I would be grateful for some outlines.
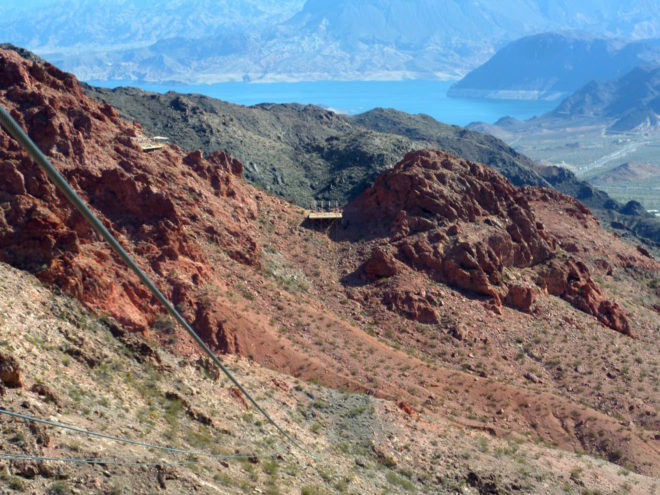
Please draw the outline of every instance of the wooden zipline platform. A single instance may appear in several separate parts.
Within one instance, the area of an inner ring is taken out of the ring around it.
[[[321,220],[342,219],[343,217],[343,212],[315,212],[313,211],[308,213],[307,218],[310,220]]]
[[[161,149],[165,146],[161,144],[141,144],[141,147],[142,151],[147,152],[154,151],[160,149]]]
[[[156,136],[152,137],[142,136],[138,136],[137,140],[143,152],[149,152],[164,148],[165,144],[168,140],[168,138],[163,136]]]

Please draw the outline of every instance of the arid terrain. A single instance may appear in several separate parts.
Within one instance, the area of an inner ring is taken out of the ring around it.
[[[658,96],[660,92],[660,69],[655,65],[648,64],[631,70],[617,79],[607,80],[597,77],[566,98],[552,111],[524,122],[509,117],[500,119],[496,124],[478,123],[469,124],[469,128],[489,133],[502,139],[522,153],[538,161],[570,169],[581,179],[587,181],[621,202],[638,201],[648,210],[660,210],[660,177],[658,155],[659,137]],[[626,173],[620,173],[620,167],[631,169]]]
[[[0,460],[3,481],[10,490],[44,493],[324,493],[660,493],[660,397],[658,337],[660,330],[660,264],[643,248],[602,229],[597,219],[577,200],[545,187],[516,187],[492,169],[439,151],[411,151],[344,208],[344,221],[319,223],[307,219],[304,209],[245,183],[242,163],[223,152],[204,154],[170,145],[146,153],[141,146],[150,141],[139,124],[123,121],[111,106],[86,97],[75,78],[48,64],[27,61],[14,51],[0,51],[0,100],[199,333],[271,414],[310,452],[292,447],[206,362],[184,332],[177,327],[12,139],[0,133],[0,361],[3,408],[148,443],[229,456],[249,452],[250,459],[177,456],[79,435],[2,416],[1,452],[47,457],[85,458],[118,456],[159,465],[81,465],[54,461]]]
[[[528,185],[552,187],[585,202],[606,229],[617,229],[619,233],[631,239],[640,238],[660,254],[660,219],[616,201],[606,193],[579,179],[567,169],[540,165],[487,132],[497,133],[494,126],[477,126],[483,133],[445,124],[423,114],[414,115],[392,109],[377,108],[358,115],[340,115],[318,106],[293,104],[264,104],[247,107],[197,94],[153,93],[134,88],[102,89],[83,84],[85,95],[113,106],[123,119],[139,122],[146,134],[169,137],[171,143],[188,150],[200,150],[207,155],[215,151],[224,151],[244,163],[244,176],[249,183],[306,208],[322,204],[345,204],[369,187],[381,172],[393,167],[409,151],[420,149],[442,150],[465,159],[482,163],[496,170],[517,186]],[[530,134],[533,145],[515,144],[536,158],[536,153],[552,156],[554,146],[560,154],[568,152],[563,141],[551,141],[565,137],[566,131],[563,126],[560,133],[547,135],[545,128]],[[599,153],[601,127],[590,134],[578,138],[591,142],[592,153]],[[625,197],[625,203],[639,196],[636,188]],[[653,183],[643,185],[649,197],[653,197]]]

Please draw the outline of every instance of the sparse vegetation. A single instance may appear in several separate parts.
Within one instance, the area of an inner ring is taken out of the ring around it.
[[[10,462],[1,483],[40,493],[160,489],[165,492],[324,493],[439,493],[492,486],[493,491],[557,491],[604,490],[627,483],[643,491],[652,485],[638,473],[653,474],[658,460],[652,448],[659,398],[656,290],[652,261],[634,246],[595,228],[595,220],[572,201],[532,195],[533,190],[519,190],[492,200],[511,202],[500,214],[474,207],[475,222],[457,221],[455,227],[418,205],[405,210],[407,225],[394,240],[391,225],[322,229],[306,228],[303,210],[250,187],[222,166],[187,165],[201,158],[172,150],[147,156],[121,142],[132,129],[105,117],[93,121],[117,139],[111,146],[83,136],[87,148],[109,168],[123,155],[127,184],[143,190],[132,168],[142,172],[155,192],[173,202],[180,220],[124,222],[122,218],[104,219],[129,242],[142,263],[232,371],[284,428],[312,452],[315,462],[307,462],[226,379],[200,358],[190,339],[142,293],[132,277],[117,273],[114,259],[80,228],[69,235],[63,223],[54,242],[79,242],[71,260],[54,251],[52,265],[33,267],[44,280],[64,280],[84,296],[89,307],[104,307],[126,325],[95,315],[26,274],[0,264],[0,354],[12,355],[21,369],[22,385],[2,387],[2,406],[144,442],[221,455],[219,459],[149,450],[135,444],[119,445],[107,439],[80,440],[74,433],[0,417],[0,437],[8,452],[72,457],[117,456],[159,463],[161,467]],[[538,249],[542,259],[553,242],[565,246],[555,257],[500,269],[497,260],[512,251],[492,245],[500,238],[515,237],[518,223],[545,233],[513,254]],[[443,250],[466,249],[456,260],[457,279],[488,284],[505,304],[488,292],[475,293],[439,283]],[[366,276],[365,262],[378,247],[391,254],[382,278]],[[524,312],[507,305],[507,291],[529,285],[535,304]],[[442,184],[444,162],[457,167],[453,158],[442,158],[423,180]],[[607,317],[630,320],[635,339],[613,330]],[[507,214],[530,203],[529,223],[513,221]],[[216,187],[199,171],[207,166],[227,181]],[[494,257],[487,271],[465,271],[469,265],[485,266],[487,257]],[[152,230],[169,243],[166,247],[151,245]],[[361,139],[383,137],[363,128]],[[82,170],[66,170],[72,177],[88,177]],[[185,190],[179,190],[180,171],[185,169]],[[471,175],[491,173],[474,165]],[[52,222],[71,215],[56,211]],[[557,270],[553,280],[539,270]],[[39,196],[26,195],[25,202],[39,202]],[[108,210],[103,201],[94,203],[100,212]],[[450,199],[465,196],[442,189]],[[583,284],[589,272],[597,285]],[[59,152],[68,168],[72,157]],[[66,128],[70,115],[58,114]],[[433,209],[437,195],[425,205]],[[100,154],[103,145],[114,154]],[[480,189],[486,197],[489,181]],[[194,203],[194,215],[184,208]]]

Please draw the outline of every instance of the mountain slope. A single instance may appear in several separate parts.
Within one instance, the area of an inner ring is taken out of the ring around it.
[[[104,89],[83,85],[85,92],[90,96],[113,105],[126,118],[140,122],[151,135],[167,135],[175,143],[188,150],[201,149],[206,153],[221,150],[239,158],[245,165],[245,175],[248,181],[306,207],[320,201],[343,204],[353,199],[373,182],[379,172],[393,166],[408,151],[421,148],[443,149],[466,159],[484,163],[503,174],[515,185],[534,185],[551,186],[584,202],[604,221],[628,226],[632,232],[654,242],[660,242],[660,224],[655,219],[623,214],[623,207],[606,194],[580,180],[570,171],[541,167],[500,140],[489,135],[441,123],[426,115],[411,115],[391,109],[376,109],[357,116],[341,116],[316,106],[262,104],[252,107],[239,106],[200,95],[183,95],[172,92],[162,95],[133,88]]]
[[[636,67],[619,77],[608,80],[588,82],[561,101],[555,109],[543,115],[522,121],[509,117],[503,118],[494,124],[472,123],[469,127],[473,129],[488,128],[491,132],[509,134],[532,132],[551,131],[560,128],[598,126],[603,128],[607,133],[616,134],[652,132],[657,125],[657,116],[660,111],[659,101],[660,85],[660,69],[656,64]]]
[[[660,44],[656,39],[629,43],[618,40],[596,37],[579,33],[545,33],[526,37],[511,43],[497,52],[488,62],[473,70],[451,88],[448,95],[456,97],[479,97],[513,99],[558,99],[567,95],[593,80],[604,81],[623,76],[636,66],[660,62]]]
[[[444,150],[466,159],[485,164],[507,177],[514,185],[539,185],[544,186],[548,184],[532,170],[533,162],[525,156],[518,153],[504,142],[489,135],[472,131],[456,126],[452,126],[441,123],[426,115],[412,115],[390,109],[376,109],[359,115],[346,117],[348,120],[370,129],[397,135],[402,135],[417,141],[429,143],[431,147]]]
[[[412,152],[346,208],[348,225],[315,225],[299,207],[255,189],[242,179],[240,162],[218,151],[207,158],[171,145],[146,154],[141,148],[141,127],[121,120],[112,108],[84,96],[76,80],[51,65],[25,61],[12,51],[0,51],[0,101],[9,109],[216,352],[238,354],[250,361],[250,374],[260,373],[254,362],[295,378],[368,395],[343,397],[307,388],[276,395],[301,414],[278,412],[278,419],[314,426],[294,430],[306,440],[354,457],[332,458],[316,472],[325,482],[320,491],[375,493],[411,490],[431,493],[489,486],[491,491],[560,491],[563,485],[610,491],[623,483],[608,464],[585,459],[585,471],[599,476],[571,479],[566,463],[579,450],[654,477],[660,472],[658,393],[654,380],[657,351],[657,282],[660,265],[646,253],[605,232],[581,203],[547,188],[518,188],[484,166],[437,151]],[[198,358],[188,339],[166,317],[10,138],[0,134],[0,257],[79,298],[86,305],[157,341],[164,351],[181,359]],[[58,334],[41,341],[29,341],[16,359],[30,367],[29,386],[37,382],[40,352],[51,352],[62,361]],[[87,408],[100,380],[88,371],[87,345],[73,342],[69,361],[83,359],[81,393],[71,392]],[[296,478],[295,462],[284,479],[297,490],[315,476]],[[143,401],[132,392],[127,396],[143,408],[160,403],[164,387],[147,403],[148,389]],[[231,409],[234,418],[262,428],[255,415],[246,415],[238,404]],[[253,489],[270,480],[245,468]],[[341,440],[332,444],[317,432],[334,427]],[[204,387],[190,407],[197,412],[211,390]],[[538,438],[562,450],[552,453],[530,444]],[[18,452],[44,452],[29,442],[11,447]],[[200,468],[192,481],[209,483],[210,473]],[[13,332],[37,329],[20,319]],[[362,471],[364,463],[382,470],[374,477]],[[382,422],[374,407],[392,415]],[[307,393],[311,403],[298,400],[297,392]],[[13,402],[27,400],[9,391]],[[526,470],[519,470],[523,451]]]
[[[590,83],[567,98],[552,112],[546,117],[568,120],[575,118],[587,118],[602,123],[607,126],[608,132],[613,133],[648,131],[658,126],[660,110],[660,67],[649,67],[637,67],[623,76],[611,81]]]
[[[241,381],[260,397],[261,404],[269,411],[279,411],[286,427],[317,456],[314,462],[285,446],[277,435],[265,430],[254,411],[246,411],[223,378],[219,378],[205,360],[177,356],[142,338],[128,336],[112,321],[95,317],[75,301],[45,287],[32,276],[0,263],[0,311],[3,334],[0,353],[3,365],[14,359],[19,361],[20,387],[0,379],[4,409],[27,414],[139,441],[223,456],[227,459],[175,455],[81,435],[0,415],[2,447],[7,453],[69,458],[117,457],[118,462],[154,462],[158,465],[114,465],[109,458],[100,466],[67,462],[18,460],[3,461],[0,483],[12,492],[61,493],[116,493],[135,494],[165,491],[169,493],[234,494],[256,491],[339,494],[351,490],[361,494],[400,493],[460,493],[483,485],[500,490],[532,491],[541,487],[534,478],[542,475],[545,486],[578,485],[558,473],[578,468],[586,486],[604,491],[629,483],[651,490],[653,479],[633,473],[621,474],[620,466],[538,445],[511,442],[465,431],[450,422],[424,420],[424,434],[407,414],[387,401],[308,384],[271,371],[242,358],[223,357]],[[520,458],[526,458],[535,477],[518,473]],[[250,454],[251,459],[231,457],[237,454]],[[414,443],[414,453],[405,447]]]
[[[641,181],[656,178],[660,175],[660,165],[637,163],[625,163],[617,167],[594,176],[590,180],[593,184],[598,185],[618,184],[625,183],[632,181]]]
[[[200,95],[183,95],[172,92],[162,95],[131,88],[118,88],[114,90],[84,86],[86,94],[117,107],[127,118],[139,121],[150,134],[168,136],[176,143],[189,150],[200,149],[207,153],[216,150],[223,150],[240,159],[245,165],[245,172],[247,180],[307,207],[314,200],[346,203],[371,184],[379,172],[392,166],[412,149],[430,147],[443,149],[472,160],[483,162],[505,174],[516,184],[548,185],[545,181],[528,168],[531,162],[501,142],[487,136],[440,123],[427,116],[413,116],[392,110],[374,110],[358,116],[342,116],[315,106],[265,104],[249,107],[236,105]]]

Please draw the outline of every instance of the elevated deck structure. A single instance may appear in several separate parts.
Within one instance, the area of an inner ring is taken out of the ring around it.
[[[155,144],[140,144],[142,151],[147,152],[154,151],[160,149],[164,147],[162,144],[157,144],[153,143]]]
[[[164,144],[169,138],[161,136],[156,136],[151,138],[144,136],[138,136],[137,141],[143,152],[149,152],[164,148]]]
[[[312,220],[324,220],[343,219],[343,212],[339,211],[327,212],[322,211],[318,212],[313,211],[308,213],[307,219]]]

